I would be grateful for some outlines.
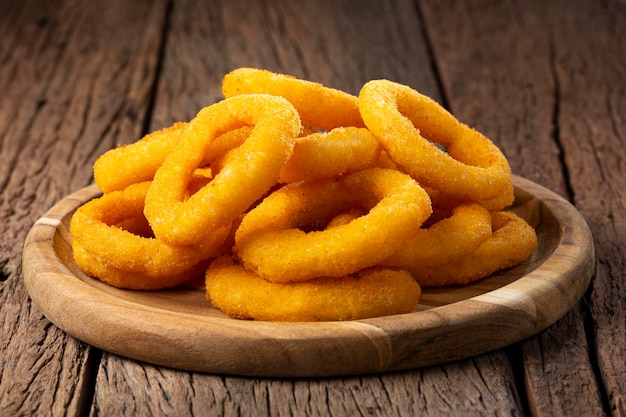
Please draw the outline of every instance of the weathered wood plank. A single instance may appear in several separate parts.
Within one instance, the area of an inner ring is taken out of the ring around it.
[[[440,416],[463,411],[470,415],[522,415],[512,382],[510,366],[505,355],[498,353],[439,367],[431,367],[412,371],[373,376],[320,379],[263,379],[228,377],[188,373],[126,360],[115,356],[105,355],[97,380],[98,392],[92,415],[131,415],[153,416],[159,415],[196,416],[231,415],[249,416],[272,415],[316,415],[343,416],[366,415],[387,416],[410,415]],[[105,393],[111,395],[116,397],[105,397]]]
[[[608,411],[613,415],[626,416],[626,343],[626,280],[623,270],[626,257],[626,213],[624,186],[626,182],[625,151],[626,135],[626,44],[626,5],[622,2],[608,0],[604,2],[582,2],[574,8],[569,2],[561,1],[551,5],[551,14],[561,23],[560,30],[553,31],[555,76],[557,81],[559,97],[558,120],[559,137],[565,151],[564,158],[572,186],[573,200],[588,222],[594,236],[597,256],[597,270],[589,296],[591,340],[594,344],[590,352],[597,360],[599,373],[604,387]]]
[[[552,2],[549,7],[543,2],[427,2],[424,7],[429,30],[449,37],[432,35],[434,54],[441,69],[444,88],[455,113],[491,136],[503,149],[511,161],[514,172],[532,179],[574,200],[594,229],[594,216],[598,216],[595,232],[601,272],[603,263],[622,263],[619,250],[606,261],[608,249],[621,239],[614,231],[619,221],[611,219],[609,213],[623,211],[618,197],[603,207],[585,207],[585,203],[595,205],[619,189],[625,178],[617,163],[623,156],[623,128],[620,121],[623,108],[624,63],[624,46],[623,5],[613,2]],[[538,415],[598,415],[603,413],[603,382],[608,385],[611,410],[624,411],[623,367],[614,363],[615,358],[624,356],[624,311],[611,306],[623,305],[623,281],[616,272],[605,272],[604,279],[597,277],[593,287],[597,289],[600,278],[601,290],[592,292],[591,300],[603,300],[593,322],[599,322],[597,346],[588,346],[585,328],[585,308],[577,308],[545,332],[522,345],[527,390],[532,411]],[[597,349],[604,381],[599,381],[592,352]],[[454,25],[452,15],[464,16],[466,24]],[[605,178],[592,173],[607,170],[601,165],[613,167]],[[487,107],[480,103],[499,103]],[[595,149],[614,149],[611,153]]]
[[[0,198],[0,214],[3,239],[0,243],[3,280],[0,284],[0,325],[3,329],[0,350],[0,415],[79,415],[90,405],[93,382],[91,371],[94,351],[52,326],[30,302],[21,279],[20,252],[25,236],[36,218],[64,195],[89,183],[92,175],[91,166],[96,156],[128,136],[135,138],[142,130],[142,118],[148,106],[158,55],[164,11],[164,2],[110,2],[102,4],[73,1],[46,3],[29,1],[25,2],[3,2],[0,6],[0,32],[2,36],[0,75]]]
[[[414,7],[410,2],[340,2],[324,1],[309,5],[286,1],[279,1],[266,4],[252,1],[199,3],[191,1],[179,1],[174,4],[167,41],[167,53],[164,60],[162,78],[159,84],[151,129],[157,129],[178,121],[191,119],[201,108],[223,98],[221,91],[221,78],[227,72],[241,66],[257,67],[279,72],[284,72],[357,94],[363,83],[371,79],[386,77],[413,86],[436,99],[441,99],[428,57],[428,53]]]
[[[135,140],[142,132],[192,117],[200,108],[220,98],[219,79],[224,72],[238,66],[259,66],[312,79],[355,93],[366,79],[385,77],[407,84],[446,103],[460,118],[489,134],[511,159],[514,171],[571,198],[591,223],[598,251],[598,272],[588,300],[547,331],[516,348],[449,365],[367,378],[304,380],[259,380],[194,374],[145,365],[106,354],[97,373],[98,390],[91,413],[98,416],[134,412],[147,415],[177,410],[180,415],[225,414],[256,415],[278,414],[383,415],[412,414],[439,415],[462,410],[465,414],[520,415],[525,412],[509,359],[522,362],[530,411],[538,415],[602,414],[603,410],[625,416],[625,365],[615,358],[624,357],[625,337],[623,261],[625,244],[623,211],[625,82],[624,7],[618,0],[576,2],[422,2],[418,11],[411,2],[316,2],[295,6],[293,2],[237,2],[173,3],[169,23],[165,22],[166,2],[121,2],[103,6],[69,2],[45,6],[31,2],[5,2],[0,5],[0,214],[2,218],[0,312],[3,334],[0,350],[0,412],[27,416],[41,410],[73,415],[89,407],[92,367],[99,354],[59,332],[30,303],[20,279],[20,245],[35,218],[62,196],[90,182],[93,159],[115,144]],[[163,28],[169,29],[159,88],[153,90]],[[422,36],[419,14],[426,20],[430,52]],[[439,84],[433,75],[430,50],[441,77]],[[150,115],[152,91],[156,91],[154,112]]]
[[[501,148],[509,160],[514,172],[567,197],[566,187],[559,158],[559,148],[553,137],[553,116],[555,105],[549,38],[538,17],[545,12],[540,4],[519,1],[493,2],[423,1],[422,7],[434,55],[441,73],[442,86],[451,110],[459,119],[483,132]]]

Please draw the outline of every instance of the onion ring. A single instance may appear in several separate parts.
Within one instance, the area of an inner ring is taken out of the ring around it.
[[[285,183],[324,178],[328,178],[357,171],[371,166],[380,156],[381,146],[377,139],[365,128],[347,127],[343,128],[339,127],[327,132],[318,132],[301,137],[296,140],[292,157],[282,169],[278,182]]]
[[[491,212],[497,212],[503,210],[514,202],[515,198],[514,188],[512,184],[507,187],[505,191],[493,199],[476,201],[486,209]],[[432,201],[433,205],[439,208],[450,210],[460,205],[470,204],[475,202],[456,198],[452,198],[441,193],[434,189],[425,187]]]
[[[106,264],[94,256],[83,248],[79,241],[74,240],[72,244],[73,256],[76,265],[85,273],[90,276],[94,277],[107,284],[119,288],[137,290],[157,290],[176,287],[187,284],[204,274],[208,266],[206,262],[202,261],[186,270],[173,275],[162,274],[154,275],[150,275],[144,272],[126,271]]]
[[[99,188],[105,193],[117,190],[121,190],[132,184],[152,180],[154,174],[163,161],[174,148],[187,124],[179,122],[161,130],[149,133],[137,142],[110,150],[101,155],[94,163],[94,179]]]
[[[173,151],[188,123],[178,122],[164,129],[147,134],[138,141],[131,144],[112,149],[104,153],[94,163],[94,179],[99,188],[105,193],[123,189],[132,184],[152,180],[157,170],[169,154]],[[205,160],[211,161],[228,150],[242,143],[250,133],[251,127],[246,126],[227,132],[214,140],[205,156]]]
[[[302,135],[296,139],[292,156],[283,167],[280,172],[278,183],[298,182],[304,180],[312,180],[337,176],[374,166],[379,159],[382,148],[379,141],[365,128],[349,127],[339,127],[331,130],[322,132],[305,129]],[[225,150],[239,146],[246,138],[245,133],[250,134],[251,128],[239,128],[240,134],[234,135],[224,134],[218,138],[222,145],[211,147],[221,150]],[[224,158],[215,160],[210,166],[218,171],[225,164],[229,157],[224,154]]]
[[[510,166],[504,155],[491,141],[479,132],[461,123],[435,101],[406,86],[386,80],[374,80],[365,84],[359,94],[358,105],[366,125],[374,135],[378,137],[390,158],[404,171],[408,173],[424,186],[436,189],[446,195],[466,201],[477,201],[494,199],[506,191],[512,182]],[[447,153],[435,146],[433,142],[447,147]]]
[[[244,216],[235,236],[235,252],[246,268],[273,282],[303,281],[322,276],[344,276],[376,264],[399,250],[419,228],[432,211],[429,197],[417,183],[407,175],[397,171],[378,168],[372,168],[337,178],[289,184],[271,194]],[[337,214],[356,207],[368,210],[367,214],[343,225],[324,230],[302,231],[301,226],[317,228],[325,224]]]
[[[415,233],[410,241],[401,249],[390,257],[379,264],[380,266],[407,269],[418,267],[432,266],[450,262],[474,252],[492,235],[492,221],[490,213],[478,203],[455,207],[452,211],[452,215],[434,223],[427,228],[422,228]]]
[[[189,246],[173,246],[155,238],[135,234],[118,226],[130,221],[136,225],[135,218],[143,216],[144,200],[150,183],[145,182],[132,185],[121,191],[115,191],[89,201],[78,208],[71,218],[70,231],[74,238],[74,242],[80,246],[82,250],[90,254],[92,258],[106,266],[129,272],[141,274],[156,279],[180,274],[194,266],[203,260],[217,256],[230,231],[229,226],[219,229],[198,244]],[[144,288],[152,287],[152,283],[145,281]]]
[[[144,212],[156,236],[172,244],[187,245],[200,242],[215,230],[230,224],[271,188],[277,181],[280,170],[291,156],[295,139],[300,134],[301,125],[297,112],[289,102],[281,97],[249,94],[233,97],[204,108],[189,124],[177,146],[157,171],[147,193]],[[237,148],[229,151],[229,162],[212,179],[208,184],[187,198],[185,194],[195,169],[201,165],[212,141],[223,133],[244,125],[254,126],[248,138]]]
[[[501,194],[496,197],[492,199],[479,201],[481,205],[491,212],[496,212],[501,211],[512,204],[515,200],[515,193],[514,188],[511,183]]]
[[[213,305],[232,317],[247,319],[278,321],[312,321],[353,320],[411,312],[415,308],[422,290],[407,271],[391,269],[368,269],[352,276],[313,279],[305,282],[281,283],[270,282],[234,263],[231,257],[225,256],[214,260],[206,273],[206,283],[207,297]]]
[[[486,277],[499,270],[515,266],[529,258],[537,246],[537,239],[535,230],[524,220],[511,212],[502,211],[492,214],[493,235],[474,252],[455,261],[439,265],[422,267],[416,266],[409,269],[419,284],[423,286],[440,286],[466,284]]]
[[[222,81],[222,94],[227,98],[242,94],[256,94],[260,93],[281,96],[290,101],[299,112],[303,125],[328,130],[338,127],[352,126],[365,127],[357,106],[357,98],[343,91],[330,88],[315,82],[299,79],[289,75],[274,73],[266,70],[251,68],[239,68],[225,75]]]
[[[328,229],[347,224],[355,219],[364,215],[368,212],[362,209],[355,208],[339,214],[334,217],[326,224],[325,229]]]

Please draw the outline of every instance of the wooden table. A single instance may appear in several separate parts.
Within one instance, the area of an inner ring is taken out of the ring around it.
[[[626,280],[623,267],[626,256],[626,165],[626,4],[618,0],[413,1],[224,1],[204,2],[179,1],[37,2],[0,2],[0,214],[2,222],[0,301],[0,416],[28,415],[252,415],[449,415],[626,416]],[[554,325],[539,334],[507,348],[449,364],[386,374],[332,378],[250,378],[194,373],[145,364],[100,351],[69,336],[50,323],[29,298],[23,282],[21,252],[24,239],[35,220],[62,197],[91,183],[94,158],[118,144],[132,142],[144,133],[192,117],[201,108],[220,99],[221,75],[239,66],[261,67],[310,79],[357,94],[363,82],[382,77],[409,85],[442,103],[460,119],[487,134],[508,156],[514,173],[549,188],[572,202],[587,220],[593,234],[596,252],[596,272],[582,301]]]

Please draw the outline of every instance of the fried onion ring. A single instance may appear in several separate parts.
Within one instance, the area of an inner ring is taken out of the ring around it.
[[[467,201],[492,200],[505,192],[511,183],[511,171],[507,160],[500,150],[486,137],[479,132],[460,122],[434,100],[417,92],[409,87],[386,80],[374,80],[365,84],[359,94],[358,105],[366,125],[374,135],[378,137],[391,160],[426,187],[434,188],[445,195]],[[447,147],[447,152],[440,149],[431,142]]]
[[[423,286],[440,286],[466,284],[488,276],[497,271],[514,266],[528,259],[537,246],[537,239],[535,230],[524,220],[511,212],[502,211],[492,214],[493,235],[479,247],[476,251],[453,262],[432,266],[421,267],[417,265],[409,269],[419,284]]]
[[[250,94],[233,97],[204,108],[189,124],[176,147],[157,171],[147,194],[144,212],[156,236],[172,244],[187,245],[200,242],[214,231],[231,223],[260,198],[276,183],[280,170],[291,156],[295,140],[302,128],[297,112],[287,100],[276,96]],[[201,165],[212,141],[223,133],[245,125],[254,126],[249,136],[240,146],[228,152],[229,160],[208,184],[186,199],[186,191],[195,169]]]
[[[233,262],[231,257],[225,256],[214,260],[206,273],[207,300],[233,318],[278,321],[314,321],[353,320],[411,312],[415,307],[421,294],[421,289],[408,272],[401,270],[376,268],[365,270],[352,276],[318,278],[304,282],[276,283],[267,281]]]
[[[84,249],[78,240],[74,240],[72,244],[73,255],[75,263],[83,272],[104,282],[109,285],[119,288],[138,290],[157,290],[176,287],[187,284],[204,274],[208,266],[206,262],[202,261],[186,270],[173,275],[162,274],[152,275],[142,272],[127,271],[108,265],[104,262]]]
[[[329,221],[325,227],[325,229],[329,229],[335,227],[347,224],[357,218],[366,214],[366,210],[355,208],[339,214],[334,217]]]
[[[456,207],[452,210],[452,215],[434,223],[427,228],[422,228],[415,233],[410,241],[389,258],[381,262],[379,266],[409,269],[419,266],[421,267],[437,265],[454,261],[477,250],[492,234],[492,221],[490,213],[479,204],[470,204]]]
[[[502,210],[511,205],[515,199],[514,188],[512,184],[506,188],[507,189],[495,198],[487,200],[476,201],[490,212],[497,212]],[[430,196],[434,206],[445,209],[452,209],[456,206],[474,203],[475,202],[456,198],[451,198],[433,189],[425,187]]]
[[[292,155],[280,172],[278,183],[298,182],[304,180],[312,180],[337,176],[371,167],[379,160],[382,148],[379,141],[365,128],[349,127],[339,127],[326,132],[314,131],[307,129],[296,140]],[[246,138],[244,128],[239,128],[240,134],[234,135],[224,134],[217,139],[222,143],[219,147],[212,146],[222,151],[239,146]],[[216,160],[211,166],[219,170],[228,158],[226,155],[223,159]],[[246,135],[250,134],[249,127]]]
[[[154,174],[163,161],[173,149],[178,141],[182,132],[186,128],[186,123],[179,122],[161,130],[149,133],[136,142],[107,151],[96,160],[94,166],[94,179],[99,188],[105,193],[117,190],[121,190],[132,184],[152,180]]]
[[[292,157],[283,168],[280,173],[279,182],[285,183],[324,178],[328,178],[357,171],[371,166],[380,156],[381,146],[378,140],[365,128],[346,127],[344,128],[336,128],[328,132],[318,132],[301,137],[296,140]]]
[[[133,288],[153,289],[161,286],[161,280],[167,280],[183,273],[204,260],[217,256],[230,230],[228,226],[217,230],[206,239],[195,245],[187,246],[174,246],[152,237],[132,233],[140,229],[145,232],[144,222],[136,219],[143,216],[144,201],[150,182],[145,182],[132,185],[123,190],[105,194],[84,204],[78,208],[72,217],[69,229],[74,238],[73,243],[78,246],[77,250],[89,254],[91,258],[106,267],[131,273],[147,278],[140,282],[134,279]],[[132,230],[124,230],[123,225]]]
[[[352,126],[365,127],[357,106],[357,98],[343,91],[330,88],[315,82],[299,79],[290,75],[274,73],[266,70],[251,68],[239,68],[225,75],[222,81],[222,94],[227,98],[242,94],[256,94],[260,93],[281,96],[290,101],[299,112],[303,125],[328,130],[338,127]]]
[[[429,196],[410,176],[397,171],[378,168],[372,168],[337,178],[289,184],[271,194],[244,216],[235,236],[235,252],[246,268],[273,282],[301,281],[324,276],[344,276],[376,264],[399,250],[419,228],[432,211]],[[318,230],[338,214],[357,207],[369,212],[346,224],[324,230]],[[300,228],[318,229],[307,233]]]
[[[105,193],[123,189],[132,184],[152,180],[155,173],[169,154],[173,151],[188,123],[178,122],[167,128],[147,134],[138,141],[131,144],[112,149],[106,152],[97,159],[94,165],[94,179],[99,188]],[[252,128],[245,126],[238,129],[234,129],[223,134],[213,141],[205,156],[205,160],[211,161],[228,150],[240,144],[248,137]]]

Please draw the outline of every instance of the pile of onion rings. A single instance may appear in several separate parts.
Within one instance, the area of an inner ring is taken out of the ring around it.
[[[93,178],[104,194],[78,208],[70,223],[75,263],[86,273],[116,287],[139,290],[152,290],[183,285],[203,275],[209,302],[227,314],[238,319],[294,321],[350,320],[412,312],[420,299],[422,286],[464,285],[526,261],[538,245],[534,228],[506,209],[514,200],[510,166],[493,141],[461,122],[433,100],[402,84],[376,79],[365,84],[357,96],[310,81],[255,68],[240,68],[225,75],[221,83],[225,99],[202,109],[195,118],[146,135],[137,142],[108,151],[95,161]]]

